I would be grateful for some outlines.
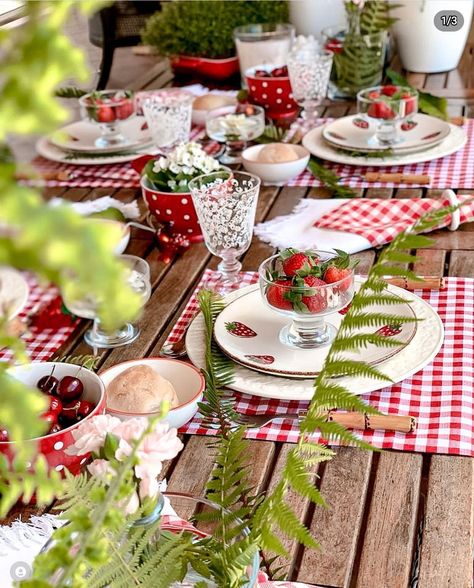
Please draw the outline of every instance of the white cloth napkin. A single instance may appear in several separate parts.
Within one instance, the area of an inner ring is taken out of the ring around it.
[[[310,249],[331,250],[335,248],[341,249],[349,253],[355,253],[372,247],[367,239],[358,235],[345,232],[313,227],[315,221],[322,215],[348,201],[348,199],[323,199],[319,200],[305,199],[299,202],[290,215],[281,216],[256,226],[255,233],[259,238],[275,247],[283,249],[289,247],[300,249]]]
[[[72,203],[61,198],[53,198],[48,204],[53,207],[63,204],[68,204],[79,214],[86,216],[97,212],[101,212],[109,208],[116,208],[123,214],[126,219],[138,219],[140,215],[138,204],[136,201],[129,203],[124,203],[110,196],[105,196],[98,199]]]

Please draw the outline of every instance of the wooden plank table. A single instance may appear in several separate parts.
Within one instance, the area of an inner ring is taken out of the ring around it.
[[[315,508],[298,497],[291,498],[300,518],[308,524],[321,544],[321,551],[309,551],[289,541],[288,578],[332,588],[404,588],[408,585],[416,554],[419,567],[419,588],[469,588],[472,584],[473,517],[473,462],[472,458],[390,451],[374,454],[351,448],[339,448],[333,460],[319,467],[317,483],[329,504],[329,509]],[[145,257],[150,264],[153,288],[152,296],[139,323],[142,335],[130,346],[102,352],[100,370],[125,360],[156,355],[206,267],[215,269],[217,262],[212,258],[203,244],[197,244],[169,265],[161,263],[148,233],[134,230],[127,252]],[[474,276],[474,222],[453,233],[443,229],[432,233],[435,241],[431,249],[420,251],[414,270],[426,275]],[[184,436],[184,450],[165,468],[170,490],[202,494],[214,463],[205,437]],[[409,75],[410,81],[418,86],[450,96],[449,109],[452,116],[473,115],[472,45],[469,47],[459,69],[439,77],[416,74]],[[291,444],[248,440],[248,451],[252,458],[251,478],[262,492],[275,484]],[[329,194],[323,189],[262,187],[256,216],[258,222],[289,213],[300,198],[326,198]],[[82,189],[48,189],[44,197],[60,196],[73,201],[87,200],[110,194],[125,202],[138,198],[143,209],[138,190]],[[369,189],[359,191],[364,197],[403,198],[439,195],[439,191],[423,189]],[[271,247],[255,238],[243,259],[243,270],[255,270],[261,260],[274,253]],[[81,338],[86,327],[82,324],[58,354],[77,354],[91,353]],[[324,116],[342,116],[355,111],[354,104],[341,103],[327,106]],[[378,251],[368,250],[354,256],[360,259],[358,272],[366,273],[376,258]],[[157,86],[170,82],[160,65],[154,73]],[[7,522],[21,513],[25,517],[37,509],[24,508],[12,512]],[[148,80],[146,88],[158,87]]]

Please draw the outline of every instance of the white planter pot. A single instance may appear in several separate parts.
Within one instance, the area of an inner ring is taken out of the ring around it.
[[[295,26],[297,35],[313,35],[316,39],[321,39],[321,33],[322,29],[338,25],[344,25],[345,21],[345,10],[343,0],[290,0],[289,8],[290,12],[290,22]]]
[[[470,29],[473,11],[474,0],[405,0],[404,5],[392,11],[392,15],[399,19],[392,27],[397,43],[398,51],[403,67],[409,71],[427,73],[433,73],[447,71],[456,68],[462,55]],[[442,31],[437,29],[434,24],[434,16],[441,11],[455,11],[462,14],[465,22],[459,31]],[[397,5],[400,0],[389,0]]]

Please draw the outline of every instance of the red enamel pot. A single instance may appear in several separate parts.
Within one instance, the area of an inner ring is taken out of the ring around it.
[[[208,58],[179,55],[171,58],[171,65],[174,71],[179,74],[195,74],[207,78],[215,80],[223,80],[231,77],[239,71],[239,61],[237,56],[220,59],[212,59]]]

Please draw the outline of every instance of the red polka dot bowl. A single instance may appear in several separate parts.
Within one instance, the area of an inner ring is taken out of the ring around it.
[[[192,242],[201,241],[203,238],[194,206],[192,200],[191,194],[188,192],[173,193],[160,191],[153,188],[147,177],[143,175],[140,182],[141,186],[142,196],[149,212],[159,223],[169,223],[173,233],[180,234],[186,237]]]
[[[288,74],[277,77],[271,74],[279,69],[283,70],[285,66],[273,64],[265,64],[263,65],[258,65],[247,70],[245,74],[250,101],[265,108],[266,114],[268,117],[275,120],[292,118],[297,115],[299,108],[297,104],[293,99],[292,90]]]
[[[36,443],[39,451],[44,455],[50,468],[62,472],[65,468],[75,475],[77,475],[88,458],[88,455],[72,456],[66,454],[65,450],[74,443],[72,431],[85,421],[105,412],[105,388],[101,379],[94,372],[82,367],[78,375],[84,386],[84,391],[80,399],[94,403],[96,407],[91,413],[79,422],[58,432],[25,442]],[[30,387],[35,387],[39,379],[51,373],[54,366],[54,376],[60,379],[67,375],[75,376],[79,366],[71,364],[58,362],[33,362],[26,365],[14,367],[8,371],[11,375]],[[0,442],[0,453],[12,459],[15,442]]]

